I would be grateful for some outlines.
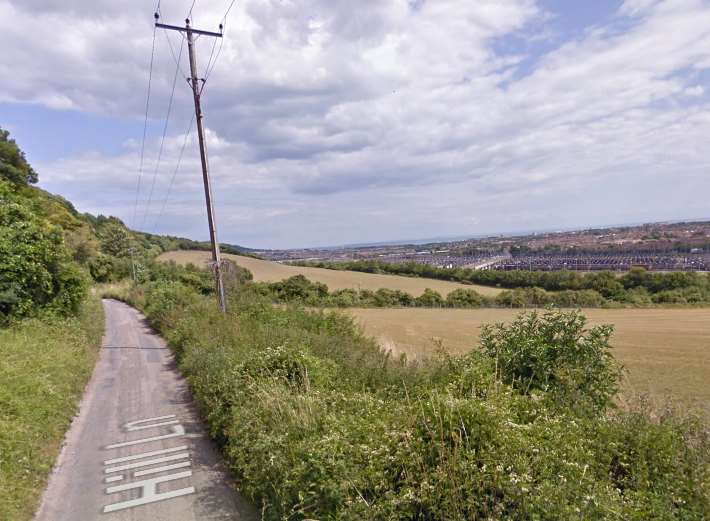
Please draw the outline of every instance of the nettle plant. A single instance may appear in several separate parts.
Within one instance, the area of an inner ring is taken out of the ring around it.
[[[611,355],[610,339],[614,327],[606,325],[585,329],[587,319],[578,311],[565,312],[548,310],[519,315],[510,325],[500,324],[482,326],[481,349],[489,356],[495,359],[498,374],[501,379],[525,394],[544,392],[553,403],[579,411],[601,412],[609,405],[618,392],[622,367]]]

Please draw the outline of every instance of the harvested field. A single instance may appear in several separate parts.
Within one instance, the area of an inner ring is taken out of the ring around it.
[[[582,311],[591,325],[613,324],[616,330],[612,338],[614,356],[624,364],[628,372],[627,391],[647,393],[660,402],[668,397],[685,405],[699,406],[710,413],[710,309],[620,309],[616,310],[586,309]],[[428,357],[435,351],[439,342],[450,353],[463,353],[477,345],[481,324],[510,321],[520,310],[498,309],[449,310],[411,308],[407,309],[358,309],[348,310],[362,325],[367,333],[378,339],[381,345],[395,354],[404,353],[411,357]]]
[[[326,284],[330,290],[344,289],[348,288],[374,290],[385,288],[404,291],[415,296],[421,295],[427,287],[434,290],[445,296],[454,289],[463,288],[474,289],[484,295],[497,295],[501,290],[496,288],[474,285],[466,285],[452,282],[392,275],[373,274],[347,271],[339,271],[320,268],[293,266],[253,258],[227,254],[223,256],[250,270],[253,274],[256,281],[273,282],[280,281],[295,275],[302,274],[312,281]],[[198,265],[204,264],[210,257],[210,253],[201,251],[176,251],[163,253],[158,260],[172,260],[180,264],[192,263]]]

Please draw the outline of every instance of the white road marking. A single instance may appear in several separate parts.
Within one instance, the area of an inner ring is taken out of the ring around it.
[[[195,487],[189,487],[163,493],[157,493],[157,485],[165,482],[172,481],[192,476],[192,471],[185,471],[172,475],[144,480],[132,483],[107,488],[106,493],[110,494],[135,489],[141,489],[141,497],[108,505],[104,508],[103,512],[108,513],[117,511],[163,500],[170,499],[190,494],[195,492]]]
[[[111,465],[144,458],[154,456],[175,452],[189,449],[186,445],[181,446],[153,451],[143,453],[124,457],[116,458],[104,461],[104,465]]]
[[[177,424],[180,422],[174,419],[177,415],[166,415],[168,416],[163,416],[139,420],[132,421],[127,423],[122,426],[128,431],[134,431],[141,430],[163,426]],[[163,420],[167,420],[168,419],[173,419],[173,420],[164,422],[151,424],[147,425],[137,426],[147,422],[151,422]]]
[[[153,474],[175,469],[187,467],[191,465],[191,461],[188,461],[179,463],[160,467],[133,472],[135,477],[141,477],[141,476]]]
[[[173,429],[173,433],[165,435],[157,436],[119,443],[109,445],[104,448],[111,449],[118,448],[156,441],[166,439],[183,436],[185,435],[185,431],[183,425],[176,425],[171,429]]]
[[[104,473],[109,474],[187,459],[186,461],[140,470],[133,472],[132,478],[190,467],[191,463],[187,445],[173,447],[110,459],[104,461]],[[105,491],[107,495],[136,489],[140,489],[140,497],[136,498],[136,493],[130,494],[135,498],[106,505],[102,513],[109,513],[155,502],[174,498],[194,493],[196,489],[192,486],[162,493],[157,492],[158,484],[191,477],[191,469],[163,476],[107,487]],[[130,446],[178,437],[186,437],[185,430],[173,414],[128,422],[122,426],[127,431],[136,431],[151,428],[169,428],[171,433],[107,445],[106,450]],[[105,482],[109,483],[124,480],[125,474],[106,477]]]
[[[116,467],[111,467],[104,470],[105,474],[108,474],[121,471],[126,470],[148,466],[161,463],[165,463],[181,459],[189,458],[189,453],[176,454],[178,455],[167,456],[150,460],[136,462]]]

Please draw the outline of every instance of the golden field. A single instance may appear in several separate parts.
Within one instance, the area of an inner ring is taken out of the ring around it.
[[[224,257],[251,271],[256,281],[275,282],[300,274],[305,276],[312,281],[326,284],[330,290],[351,289],[376,290],[382,288],[404,291],[414,296],[420,296],[427,287],[436,291],[443,296],[458,288],[465,288],[474,289],[483,295],[495,295],[502,291],[496,288],[474,285],[466,285],[452,282],[392,275],[374,274],[346,271],[339,271],[320,268],[293,266],[275,262],[228,254],[223,254]],[[192,263],[196,265],[202,265],[211,258],[210,252],[196,251],[175,251],[162,254],[158,259],[167,261],[172,260],[179,264]]]
[[[627,380],[623,386],[632,393],[647,393],[660,403],[668,397],[684,405],[693,405],[710,412],[710,309],[584,309],[583,314],[589,319],[589,325],[612,324],[616,328],[612,338],[613,354],[627,369]],[[346,311],[354,316],[368,334],[376,338],[383,347],[392,351],[394,355],[406,353],[408,357],[426,357],[433,354],[439,344],[448,352],[456,354],[464,353],[477,345],[481,324],[510,321],[521,311],[506,309],[480,309],[470,310],[409,308],[405,309],[352,309]]]

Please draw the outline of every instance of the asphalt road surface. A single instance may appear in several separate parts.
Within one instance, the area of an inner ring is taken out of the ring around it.
[[[176,369],[173,357],[162,339],[151,332],[138,311],[115,300],[105,300],[106,330],[99,360],[80,406],[80,410],[71,427],[36,516],[37,521],[84,521],[105,520],[135,521],[258,520],[255,509],[235,492],[220,462],[220,457],[195,413],[186,384]]]

